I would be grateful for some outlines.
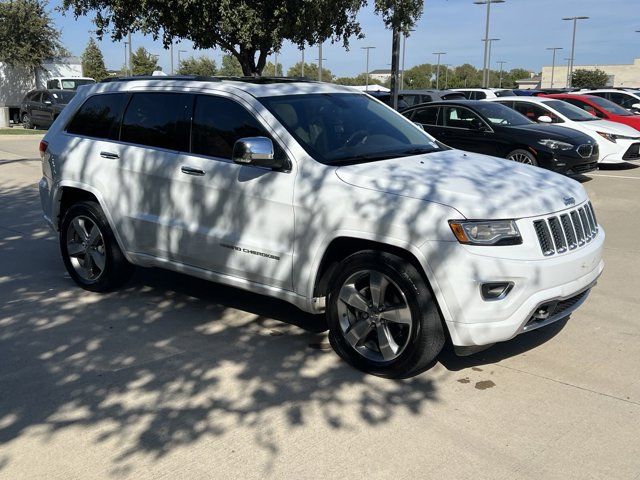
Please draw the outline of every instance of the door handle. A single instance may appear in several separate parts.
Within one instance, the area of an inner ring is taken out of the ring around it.
[[[199,176],[203,176],[206,172],[203,170],[187,166],[181,166],[181,172],[185,174]]]
[[[102,151],[101,150],[100,155],[102,158],[111,159],[118,159],[119,157],[119,155],[118,154],[106,151]]]

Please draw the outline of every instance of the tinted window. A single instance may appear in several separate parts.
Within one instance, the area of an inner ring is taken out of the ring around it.
[[[53,99],[50,93],[46,92],[43,92],[41,102],[43,102],[43,103],[47,101],[53,102]]]
[[[563,98],[562,100],[575,106],[583,110],[592,115],[596,116],[600,118],[604,117],[604,114],[595,108],[591,105],[580,100],[572,98]],[[598,98],[598,100],[609,101],[602,99]],[[619,109],[621,107],[616,105]]]
[[[597,118],[589,114],[583,110],[575,106],[561,100],[545,100],[543,103],[573,121],[586,121],[597,120]]]
[[[193,120],[192,135],[192,153],[227,159],[231,159],[234,144],[239,139],[245,137],[268,136],[255,117],[235,101],[226,98],[211,96],[197,96]]]
[[[128,98],[126,94],[117,93],[113,94],[103,94],[90,97],[82,106],[75,115],[67,127],[68,133],[98,138],[117,140],[119,131],[120,121],[124,107]]]
[[[484,116],[491,124],[499,126],[511,126],[526,125],[531,123],[528,119],[513,109],[501,104],[503,102],[481,102],[483,103],[476,106],[475,110]]]
[[[427,125],[438,125],[438,116],[440,109],[439,107],[428,107],[430,108],[425,108],[414,111],[412,119],[415,122]]]
[[[123,118],[120,141],[146,146],[162,148],[179,151],[188,151],[189,145],[189,127],[193,96],[179,93],[135,93],[132,97]]]
[[[40,102],[42,93],[37,91],[31,94],[29,100],[35,102]]]
[[[474,99],[479,100],[486,99],[487,97],[486,93],[484,92],[477,91],[476,90]]]
[[[616,115],[627,116],[633,115],[628,111],[619,105],[609,100],[599,97],[591,97],[591,101],[605,110]]]
[[[444,124],[445,126],[450,127],[466,129],[472,129],[472,123],[477,122],[483,122],[474,112],[462,107],[452,106],[450,107],[445,107]]]
[[[623,108],[630,109],[635,104],[640,102],[639,100],[629,95],[622,93],[615,92],[611,92],[609,95],[610,100],[615,103],[623,107]]]
[[[55,89],[60,88],[59,81],[57,80],[49,80],[47,83],[47,88],[50,89]]]
[[[56,103],[65,104],[69,103],[76,93],[75,91],[58,91],[54,92],[50,92],[53,97]]]
[[[562,120],[558,116],[547,109],[537,104],[525,102],[514,102],[514,109],[518,112],[526,117],[530,120],[534,122],[538,122],[539,117],[543,116],[547,116],[551,118],[553,123],[562,123]]]

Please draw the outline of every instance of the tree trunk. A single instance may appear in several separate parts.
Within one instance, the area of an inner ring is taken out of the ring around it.
[[[244,76],[251,76],[256,77],[260,76],[264,63],[260,69],[255,60],[256,49],[252,49],[246,50],[241,48],[239,54],[235,56],[237,57],[242,68]]]

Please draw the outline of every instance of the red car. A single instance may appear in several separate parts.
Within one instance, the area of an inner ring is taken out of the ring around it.
[[[601,97],[590,95],[558,94],[550,94],[544,96],[562,100],[572,104],[599,118],[628,125],[640,131],[640,115],[632,113],[619,105]]]

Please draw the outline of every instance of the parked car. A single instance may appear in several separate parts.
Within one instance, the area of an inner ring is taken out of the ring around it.
[[[494,89],[472,88],[458,88],[456,89],[451,89],[454,91],[463,93],[467,99],[472,100],[481,100],[489,98],[494,98],[506,96],[515,96],[513,90],[507,89]]]
[[[61,90],[33,90],[26,95],[21,103],[20,112],[20,118],[22,121],[23,127],[28,129],[36,127],[49,127],[64,108],[71,100],[75,96],[75,91]]]
[[[633,113],[640,113],[640,92],[634,93],[630,91],[626,91],[614,89],[599,89],[597,90],[582,90],[571,92],[571,94],[584,95],[591,95],[601,97],[613,102],[630,111]]]
[[[134,265],[162,267],[287,301],[308,312],[325,313],[335,351],[358,368],[388,377],[408,376],[424,370],[440,352],[447,334],[456,348],[470,351],[564,319],[583,302],[603,270],[602,252],[605,236],[584,188],[577,182],[545,170],[448,148],[406,118],[360,91],[337,85],[281,79],[212,80],[151,76],[111,81],[82,88],[50,128],[40,145],[43,173],[39,186],[45,221],[59,234],[62,259],[71,278],[84,289],[103,293],[125,283]],[[485,102],[483,108],[501,108]]]
[[[421,89],[423,90],[404,90],[400,92],[408,107],[435,101],[466,99],[465,95],[461,92],[449,90]]]
[[[389,106],[392,106],[392,101],[391,92],[377,91],[365,91],[365,93],[379,100]],[[403,95],[399,94],[398,97],[398,103],[397,107],[398,111],[403,110],[409,106],[405,101]]]
[[[423,126],[426,131],[440,141],[453,148],[500,157],[570,175],[582,174],[596,169],[599,154],[597,144],[589,136],[561,127],[540,126],[509,108],[499,104],[482,101],[451,101],[428,104],[414,107],[402,112],[406,117]]]
[[[557,124],[587,134],[597,142],[600,150],[600,163],[621,163],[640,159],[640,135],[638,131],[631,127],[592,116],[583,110],[562,100],[543,97],[514,97],[489,100],[513,108],[533,121],[540,123]]]
[[[79,86],[91,84],[96,83],[95,79],[88,77],[53,77],[47,81],[47,89],[68,90],[76,90]]]
[[[547,95],[547,98],[553,98],[565,101],[575,106],[600,119],[606,120],[627,125],[640,131],[640,115],[634,114],[617,104],[598,96],[590,95],[581,95],[555,94],[553,95]]]

